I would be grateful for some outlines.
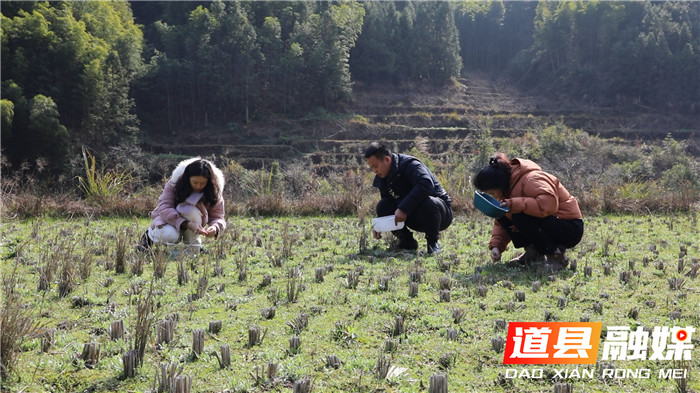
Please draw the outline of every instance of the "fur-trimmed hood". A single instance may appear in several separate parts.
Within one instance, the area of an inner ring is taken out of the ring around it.
[[[204,159],[200,157],[195,157],[181,161],[173,171],[171,177],[169,181],[173,183],[174,186],[183,174],[186,167],[193,162],[198,160],[202,160],[206,162],[211,166],[212,170],[212,177],[218,186],[219,193],[218,197],[223,199],[223,192],[225,184],[225,179],[223,174],[221,170],[212,162],[208,160]]]

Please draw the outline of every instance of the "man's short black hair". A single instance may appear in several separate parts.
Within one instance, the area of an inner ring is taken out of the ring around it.
[[[378,142],[372,142],[369,147],[365,151],[364,155],[366,160],[367,159],[373,156],[378,159],[382,159],[384,157],[391,156],[391,151],[387,147],[382,144]]]

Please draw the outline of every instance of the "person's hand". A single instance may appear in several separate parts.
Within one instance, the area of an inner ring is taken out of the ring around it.
[[[373,229],[372,228],[372,233],[374,238],[378,240],[382,238],[382,237],[381,233],[376,231]]]
[[[407,217],[407,214],[400,209],[397,209],[395,212],[395,224],[397,224],[401,222],[405,222]]]
[[[501,253],[498,247],[491,248],[490,255],[492,262],[496,262],[500,261],[501,257]]]
[[[207,237],[215,237],[217,234],[217,230],[215,226],[209,226],[205,228],[204,227],[204,232],[203,234]]]
[[[187,229],[197,234],[201,234],[206,235],[207,232],[201,226],[201,225],[192,221],[188,221],[187,225]]]

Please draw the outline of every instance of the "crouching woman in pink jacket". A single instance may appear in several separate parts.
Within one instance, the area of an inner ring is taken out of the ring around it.
[[[152,223],[142,238],[138,248],[143,251],[147,250],[155,243],[177,243],[181,241],[186,244],[201,244],[201,236],[216,238],[226,227],[223,194],[223,189],[225,183],[223,173],[210,161],[198,157],[181,161],[174,170],[170,179],[166,184],[156,207],[151,213]]]

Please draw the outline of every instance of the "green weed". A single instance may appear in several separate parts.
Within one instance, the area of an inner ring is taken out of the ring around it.
[[[96,163],[96,158],[83,146],[82,151],[85,174],[85,177],[79,176],[79,187],[87,199],[102,204],[110,203],[116,197],[125,190],[128,185],[132,182],[132,175],[128,172],[121,172],[117,169],[110,170],[98,169]]]

